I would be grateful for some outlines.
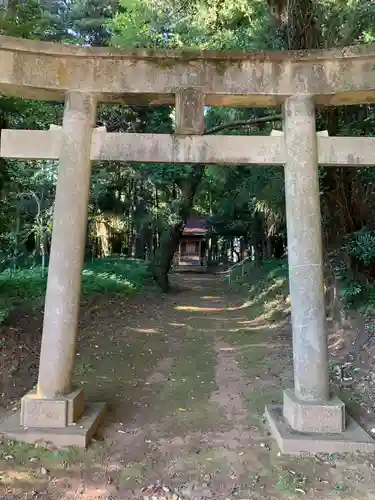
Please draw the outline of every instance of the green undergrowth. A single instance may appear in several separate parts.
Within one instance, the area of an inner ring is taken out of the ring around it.
[[[87,296],[101,294],[124,294],[128,295],[134,293],[143,286],[148,276],[147,262],[129,259],[118,256],[113,256],[86,263],[83,273],[83,294]],[[44,301],[47,279],[47,269],[43,271],[41,267],[32,267],[34,268],[12,270],[8,269],[0,273],[0,323],[7,319],[12,311],[20,307],[40,307]]]
[[[247,395],[248,403],[251,410],[253,424],[258,424],[263,418],[265,404],[280,403],[282,391],[279,387],[262,386],[260,379],[273,378],[271,374],[278,373],[283,370],[283,363],[278,359],[277,352],[270,337],[273,337],[270,333],[273,326],[277,328],[283,324],[289,313],[290,306],[287,300],[289,294],[288,285],[288,268],[286,260],[276,260],[272,261],[266,261],[262,267],[253,267],[252,271],[240,282],[234,283],[231,287],[234,291],[243,295],[245,307],[241,309],[241,313],[233,317],[236,322],[225,336],[226,340],[235,348],[237,359],[248,379],[253,381],[252,388]]]
[[[375,283],[370,282],[368,283],[362,283],[352,280],[347,279],[342,281],[342,287],[340,291],[341,298],[343,299],[344,307],[348,310],[355,310],[364,315],[375,315]]]
[[[262,265],[260,265],[254,261],[249,260],[245,261],[243,265],[232,268],[231,277],[233,284],[237,282],[242,283],[252,283],[259,280],[262,282],[271,278],[274,273],[278,274],[278,270],[283,269],[284,271],[280,273],[286,276],[287,272],[287,259],[274,259],[263,261]]]
[[[79,468],[85,466],[95,467],[99,468],[102,461],[108,452],[106,442],[94,441],[88,449],[71,447],[56,449],[48,449],[48,447],[9,440],[0,441],[0,461],[4,461],[11,465],[34,467],[36,470],[40,467],[46,468],[46,472],[74,468]]]
[[[288,293],[288,265],[286,260],[271,260],[269,261],[265,261],[262,266],[255,266],[254,263],[248,277],[244,282],[249,284],[250,297],[255,297],[261,294],[267,294],[267,297],[271,298],[276,292]]]
[[[266,318],[272,322],[276,322],[284,318],[288,311],[287,299],[289,295],[288,274],[288,266],[286,260],[273,260],[264,262],[263,266],[257,268],[252,262],[248,265],[253,267],[250,274],[250,272],[237,282],[229,285],[232,290],[241,294],[244,298],[244,304],[246,307],[243,311],[247,316],[248,322],[254,322],[262,318]],[[245,324],[242,328],[244,340],[247,341],[249,328]],[[235,338],[239,339],[238,330],[235,330]],[[254,337],[254,331],[251,336]]]

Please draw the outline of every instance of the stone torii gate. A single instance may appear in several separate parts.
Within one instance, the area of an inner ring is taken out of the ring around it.
[[[29,98],[65,100],[63,126],[46,131],[2,130],[1,157],[59,159],[59,166],[38,382],[37,388],[22,398],[21,415],[4,420],[0,425],[0,433],[12,438],[28,441],[42,439],[61,445],[86,445],[99,426],[104,414],[105,404],[85,404],[82,391],[71,386],[86,230],[92,159],[134,162],[281,165],[285,166],[285,180],[290,290],[292,307],[294,370],[294,390],[284,390],[284,405],[266,407],[267,420],[282,451],[287,453],[312,452],[375,451],[375,442],[345,411],[344,403],[330,394],[328,374],[327,336],[324,301],[322,241],[318,165],[355,167],[375,164],[375,138],[324,137],[316,133],[315,106],[375,102],[375,46],[358,47],[329,51],[266,53],[194,53],[133,51],[129,52],[68,46],[0,37],[0,92]],[[94,128],[97,102],[176,105],[176,134],[120,134]],[[221,106],[274,107],[281,104],[284,110],[283,134],[273,134],[269,137],[227,136],[204,136],[204,105]]]

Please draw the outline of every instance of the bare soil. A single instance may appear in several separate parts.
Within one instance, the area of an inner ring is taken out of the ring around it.
[[[288,303],[282,293],[270,290],[256,299],[248,300],[244,287],[228,286],[220,276],[182,274],[172,277],[182,290],[166,296],[151,291],[133,298],[97,297],[83,304],[81,310],[75,376],[76,385],[83,385],[87,399],[108,402],[109,411],[104,428],[88,450],[60,449],[3,441],[0,446],[0,495],[19,499],[72,500],[133,500],[146,498],[198,500],[307,498],[324,499],[336,498],[375,499],[374,457],[347,456],[289,457],[281,456],[263,420],[264,404],[280,401],[283,388],[292,386],[292,358]],[[2,337],[9,340],[0,352],[1,414],[18,409],[20,397],[36,382],[42,315],[41,311],[19,311],[3,326]],[[370,431],[375,424],[368,388],[371,381],[367,367],[373,354],[369,351],[365,360],[361,358],[351,387],[342,388],[337,381],[337,390],[355,399],[352,409]],[[345,345],[338,346],[336,335],[330,337],[331,349],[338,363],[345,357]]]

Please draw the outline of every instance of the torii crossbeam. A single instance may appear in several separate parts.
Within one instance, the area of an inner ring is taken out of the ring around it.
[[[92,135],[90,159],[94,161],[109,161],[124,162],[194,164],[196,163],[234,165],[284,165],[286,161],[286,152],[283,136],[213,136],[131,133],[108,133],[104,130],[93,130]],[[59,160],[62,141],[62,130],[60,126],[49,131],[23,130],[3,130],[1,138],[1,156],[5,158]],[[318,164],[327,166],[342,167],[348,166],[352,167],[369,166],[375,164],[375,137],[322,137],[318,136]]]

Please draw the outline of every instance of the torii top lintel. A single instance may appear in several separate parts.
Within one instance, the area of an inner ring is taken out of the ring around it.
[[[316,104],[337,105],[375,102],[375,45],[348,47],[343,49],[306,51],[233,53],[201,51],[177,52],[173,51],[125,50],[81,47],[0,36],[0,93],[44,100],[63,100],[67,91],[76,90],[96,94],[99,100],[105,102],[121,102],[127,104],[174,104],[176,91],[191,87],[200,89],[205,96],[205,104],[213,106],[250,106],[273,107],[283,102],[286,96],[308,94],[316,96]]]

